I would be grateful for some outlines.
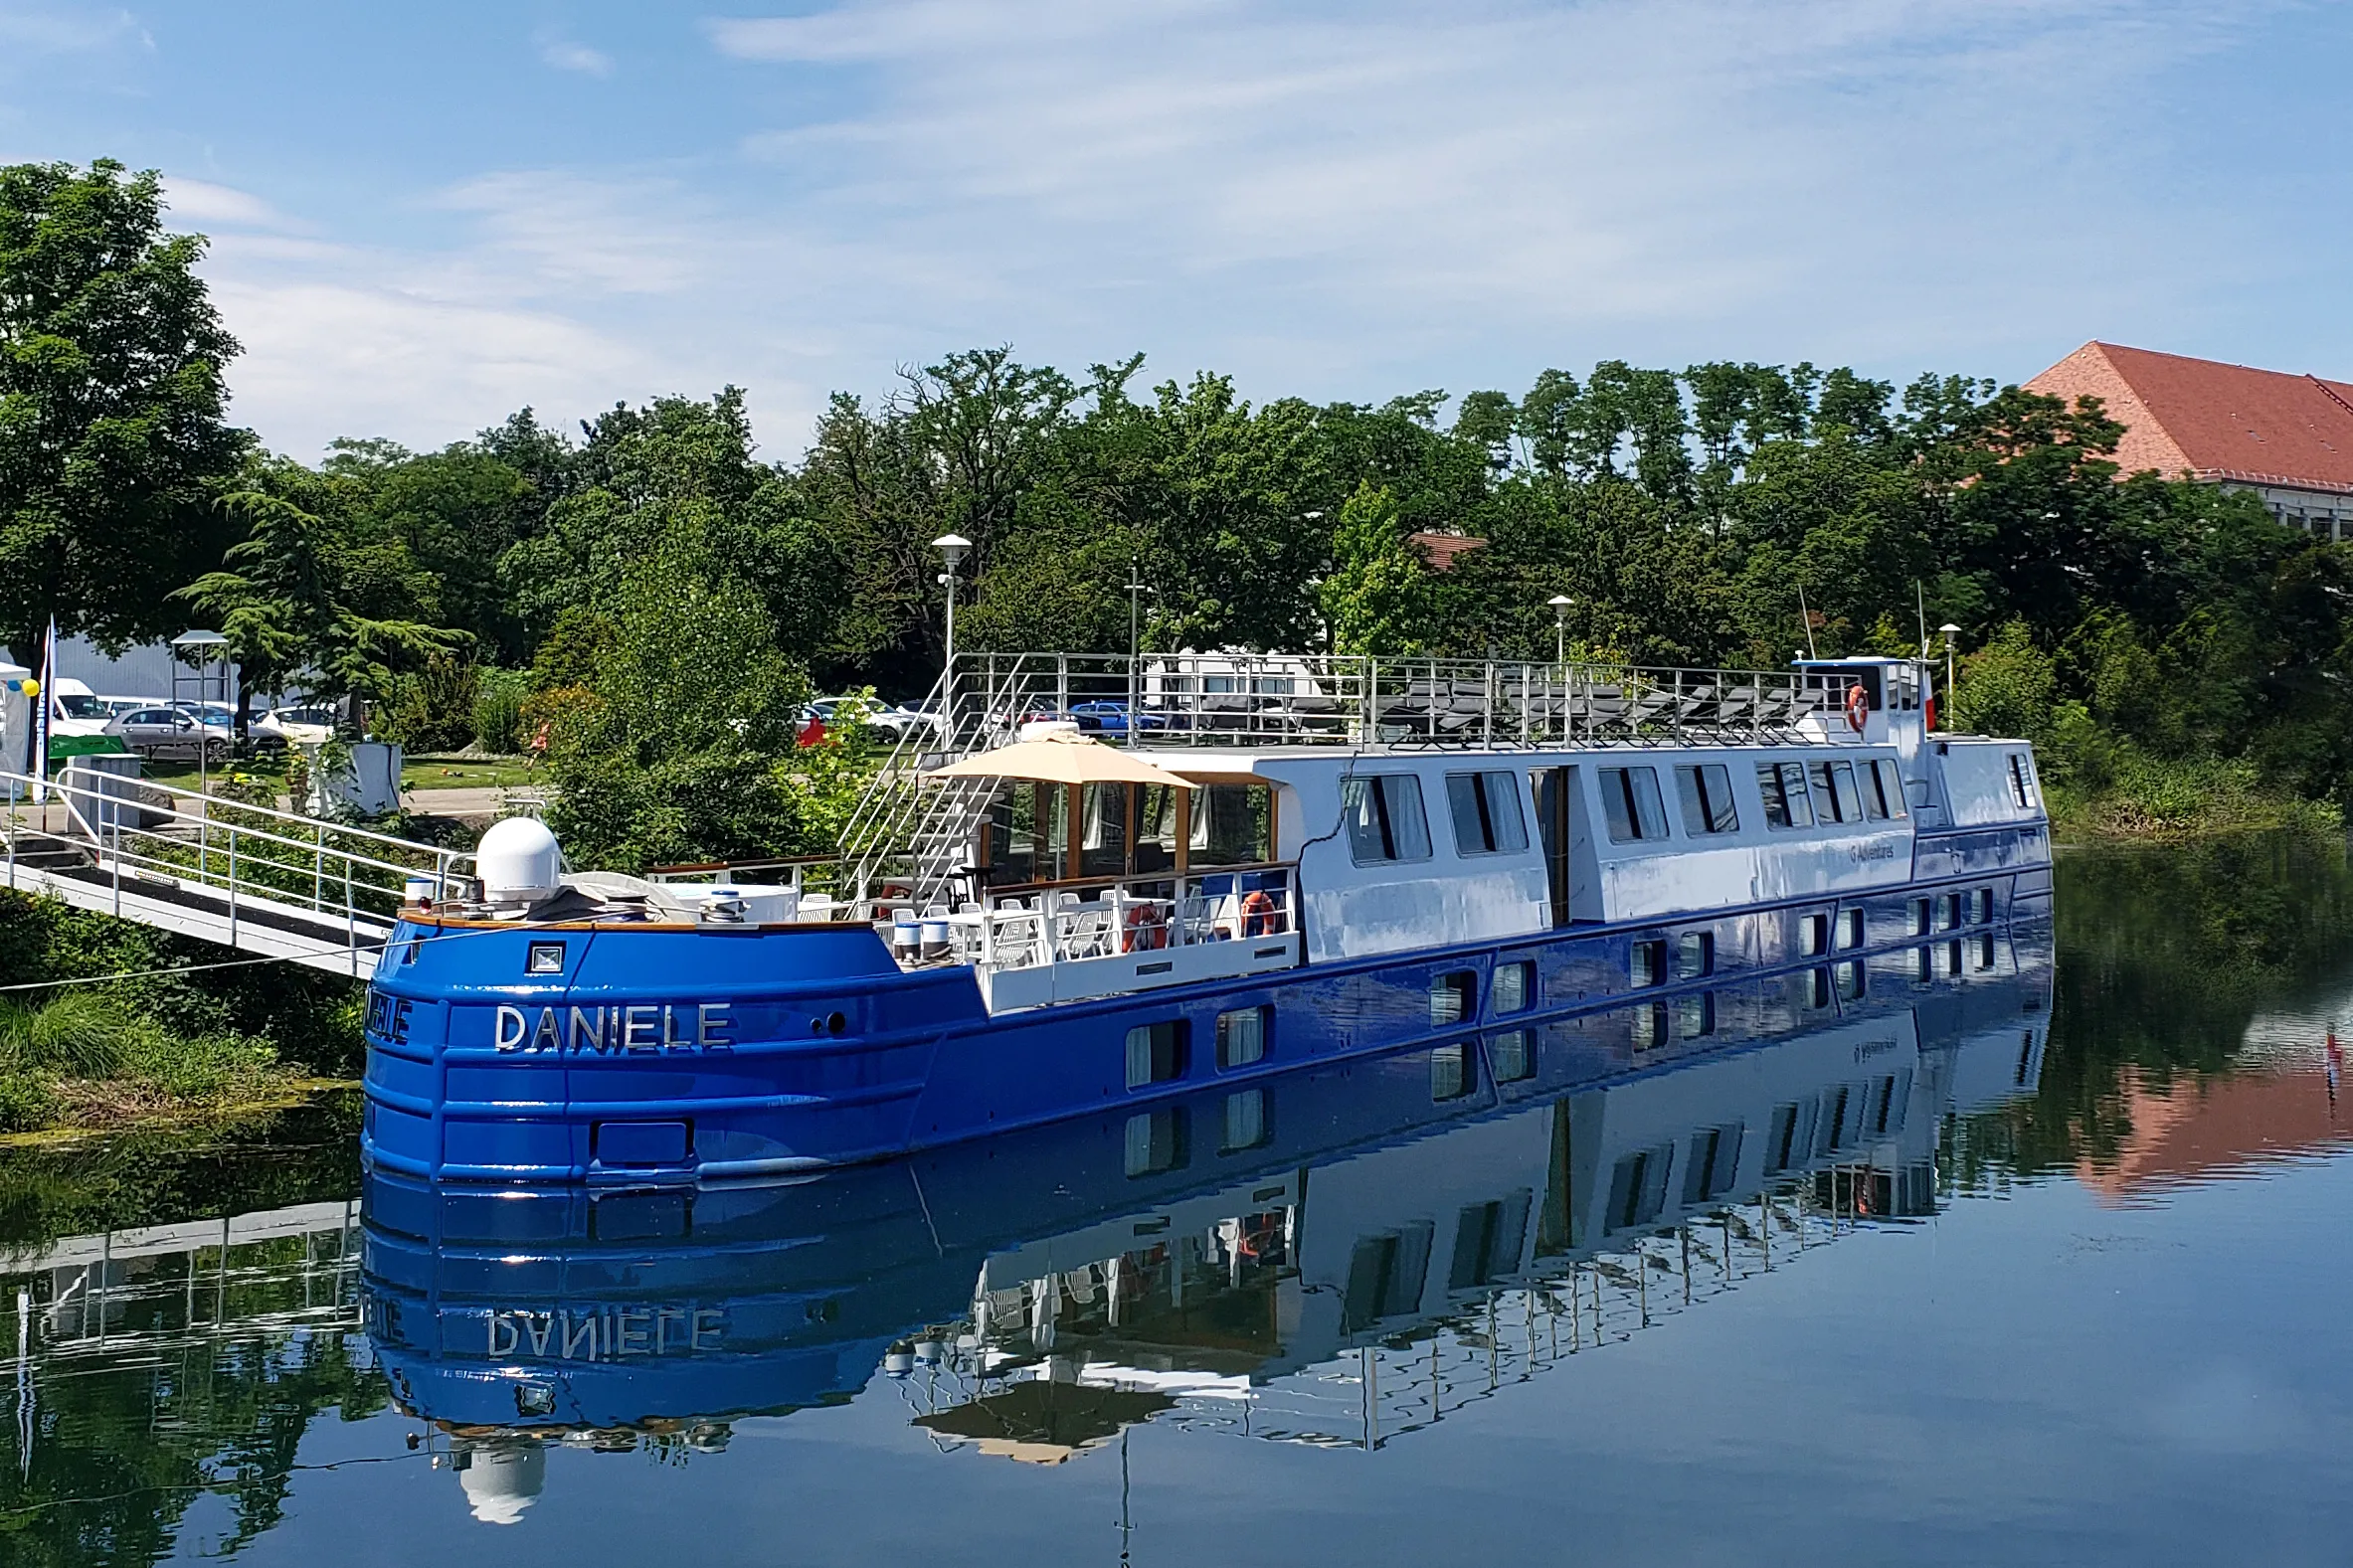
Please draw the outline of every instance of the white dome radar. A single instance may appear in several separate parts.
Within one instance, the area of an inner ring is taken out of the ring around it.
[[[556,836],[542,821],[525,815],[495,821],[482,836],[475,852],[476,874],[480,881],[485,901],[495,906],[529,905],[554,894],[561,885],[562,856]]]

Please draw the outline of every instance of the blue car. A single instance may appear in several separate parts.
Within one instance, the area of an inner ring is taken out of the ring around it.
[[[1129,705],[1123,700],[1105,699],[1074,704],[1069,711],[1069,717],[1076,721],[1082,732],[1127,733],[1132,726]],[[1144,732],[1170,729],[1169,718],[1151,711],[1134,715],[1134,729]]]

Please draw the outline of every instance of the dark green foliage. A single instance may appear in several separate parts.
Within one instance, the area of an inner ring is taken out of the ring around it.
[[[237,352],[194,270],[205,247],[201,238],[164,232],[159,178],[101,159],[85,170],[62,164],[0,165],[0,636],[22,662],[37,663],[42,633],[53,614],[62,632],[124,640],[180,630],[167,595],[217,562],[229,532],[211,504],[217,487],[239,464],[250,438],[227,425],[222,367]]]

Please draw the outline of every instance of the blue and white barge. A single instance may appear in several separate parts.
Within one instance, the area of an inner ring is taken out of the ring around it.
[[[882,773],[834,863],[686,868],[652,879],[563,871],[553,837],[529,819],[499,823],[483,841],[474,885],[407,906],[370,990],[365,1157],[388,1174],[452,1181],[657,1185],[773,1178],[1127,1106],[1145,1143],[1183,1135],[1148,1112],[1215,1087],[1354,1058],[1422,1051],[1466,1095],[1539,1078],[1550,1025],[1603,1017],[1626,1064],[1716,1031],[1718,996],[1774,977],[1804,1006],[1861,1007],[1872,986],[2005,966],[2015,927],[2049,922],[2050,830],[2029,746],[1934,730],[1929,667],[1904,659],[1814,660],[1778,673],[1399,662],[1223,653],[1111,660],[1040,655],[961,661],[941,683],[942,727],[909,738]],[[1088,708],[1127,715],[1118,747],[1084,736],[1060,716]]]

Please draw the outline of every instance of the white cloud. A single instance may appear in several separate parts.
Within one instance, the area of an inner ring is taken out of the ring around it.
[[[152,43],[129,11],[114,8],[39,7],[0,4],[0,64],[6,64],[8,55],[31,56],[79,53],[100,49],[125,41]]]
[[[280,230],[296,227],[265,200],[246,191],[177,175],[164,181],[164,196],[171,218],[176,222]]]
[[[616,66],[611,56],[576,41],[544,36],[539,42],[539,53],[543,63],[555,69],[603,79],[613,75]]]
[[[763,130],[636,169],[488,168],[410,201],[461,229],[443,243],[347,248],[316,239],[246,192],[174,182],[175,195],[241,227],[211,263],[248,356],[232,371],[241,413],[278,446],[308,451],[336,434],[379,434],[436,445],[531,401],[561,419],[622,399],[749,385],[772,449],[798,450],[826,387],[882,390],[892,367],[970,344],[1012,341],[1026,358],[1076,366],[1146,348],[1156,375],[1231,369],[1250,393],[1369,399],[1424,386],[1522,388],[1538,368],[1615,357],[1676,366],[1701,357],[1848,360],[1877,375],[1935,368],[2022,377],[2088,335],[2142,337],[2199,352],[2178,330],[2250,298],[2249,281],[2311,257],[2250,249],[2241,235],[2303,233],[2256,212],[2201,209],[2182,177],[2202,153],[2156,87],[2247,23],[2180,0],[850,0],[813,15],[705,22],[715,69],[770,94]]]

